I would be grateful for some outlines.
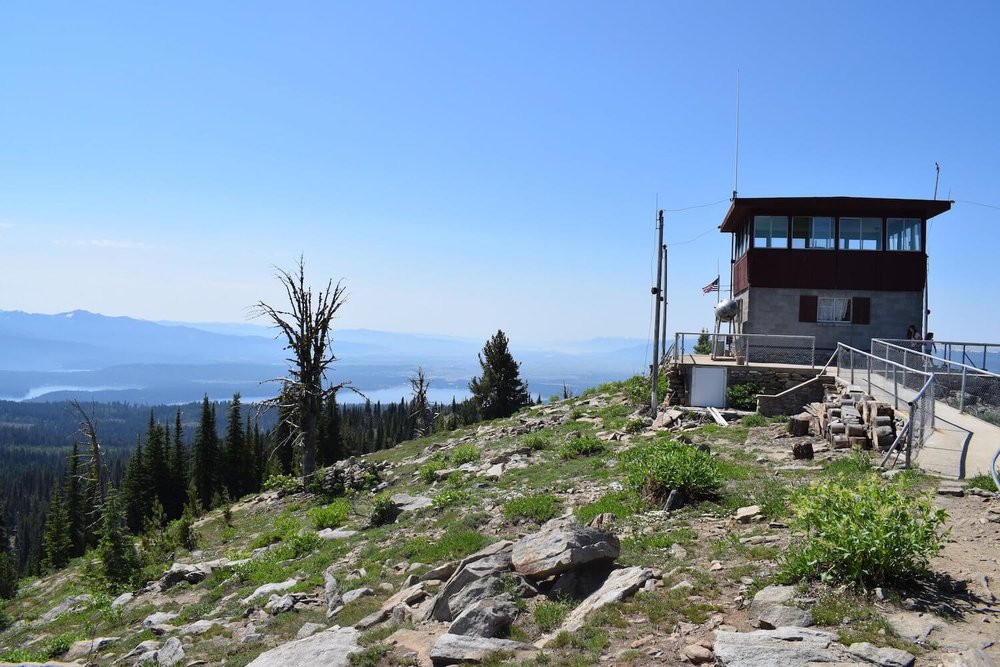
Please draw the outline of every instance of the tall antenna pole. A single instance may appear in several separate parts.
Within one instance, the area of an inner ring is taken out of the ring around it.
[[[734,185],[732,196],[732,200],[737,199],[738,187],[739,157],[739,140],[740,118],[740,69],[737,70],[736,123],[735,152]]]
[[[651,290],[654,297],[655,307],[653,345],[653,356],[651,374],[651,412],[654,419],[657,415],[658,403],[657,389],[658,385],[660,326],[660,297],[662,292],[663,246],[663,212],[661,208],[658,213],[657,269],[656,278],[658,283]]]
[[[667,279],[668,275],[668,250],[666,245],[662,245],[661,248],[663,256],[662,287],[662,294],[661,298],[663,303],[663,313],[661,331],[661,349],[666,356],[667,351],[667,317],[668,295]]]
[[[937,196],[939,180],[940,172],[940,166],[938,162],[935,162],[936,175],[935,178],[934,194],[933,199],[936,200]]]

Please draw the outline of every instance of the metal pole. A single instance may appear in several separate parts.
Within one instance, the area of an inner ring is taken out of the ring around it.
[[[916,421],[918,409],[914,403],[909,404],[911,425],[909,436],[907,439],[905,454],[904,466],[906,469],[910,469],[912,443],[915,431],[913,425],[917,423]]]
[[[871,375],[871,356],[866,357],[867,361],[867,372],[868,394],[870,395],[872,394]]]
[[[816,362],[815,353],[815,336],[813,336],[811,342],[811,369],[815,369]]]
[[[663,245],[663,210],[658,211],[658,219],[657,226],[658,230],[657,255],[657,270],[656,274],[657,284],[652,289],[655,305],[653,345],[653,360],[651,376],[651,412],[653,417],[657,417],[658,402],[657,389],[658,385],[660,324],[660,306],[662,287]]]
[[[893,380],[894,386],[893,390],[894,402],[894,409],[899,409],[898,383],[897,368],[893,365]]]
[[[967,368],[964,364],[962,367],[962,377],[960,397],[960,404],[959,409],[960,413],[964,412],[965,395],[966,391],[967,372]]]
[[[851,373],[850,378],[851,376],[851,383],[853,386],[855,382],[854,369],[854,352],[852,348],[850,356],[850,363],[851,367],[850,369]]]
[[[665,355],[667,348],[667,317],[668,295],[667,283],[668,269],[668,248],[664,245],[661,246],[663,255],[662,295],[663,307],[662,336],[661,340],[662,348]]]

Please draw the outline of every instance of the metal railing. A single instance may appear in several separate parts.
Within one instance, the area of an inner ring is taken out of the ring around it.
[[[912,368],[897,362],[840,343],[837,352],[837,377],[846,383],[864,388],[868,394],[879,400],[893,405],[899,411],[904,404],[908,411],[908,437],[906,443],[906,465],[909,466],[911,456],[924,445],[933,432],[935,417],[935,373]],[[900,442],[893,446],[902,446]]]
[[[910,369],[933,373],[935,377],[935,398],[965,413],[991,423],[1000,424],[1000,375],[968,364],[964,364],[920,351],[908,346],[874,338],[871,342],[871,351],[874,356],[897,363]]]
[[[994,373],[1000,373],[1000,343],[981,343],[957,341],[942,341],[934,340],[930,341],[906,339],[877,339],[882,342],[930,355],[946,361],[969,366]]]
[[[815,366],[816,362],[815,336],[764,334],[718,334],[703,332],[679,332],[675,334],[672,360],[679,360],[688,355],[711,355],[713,359],[732,359],[738,363],[757,364],[766,363]]]

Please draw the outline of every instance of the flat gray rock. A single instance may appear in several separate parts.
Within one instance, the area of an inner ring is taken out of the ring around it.
[[[810,663],[841,662],[845,656],[842,645],[837,644],[835,636],[831,633],[802,628],[785,627],[772,630],[761,630],[745,633],[716,630],[715,635],[714,653],[719,663],[725,667],[749,667],[804,666]]]
[[[258,656],[246,667],[279,667],[317,665],[328,667],[348,667],[350,655],[361,650],[357,642],[361,632],[352,628],[335,627],[315,634],[307,638],[295,640],[279,646]]]
[[[512,640],[476,637],[446,633],[439,637],[430,652],[430,657],[433,662],[449,664],[455,662],[467,662],[480,663],[489,656],[501,652],[510,652],[537,651],[536,647]]]
[[[779,604],[771,604],[763,608],[757,617],[761,627],[765,629],[772,629],[780,627],[809,627],[815,624],[811,611],[790,606]]]
[[[513,567],[519,573],[532,579],[541,579],[567,571],[585,564],[614,561],[620,554],[620,544],[617,537],[604,531],[559,519],[554,519],[545,524],[539,532],[526,536],[514,544],[511,557]]]
[[[472,601],[494,595],[492,579],[499,579],[499,575],[511,570],[511,558],[513,543],[508,541],[501,541],[493,544],[461,561],[455,571],[445,583],[429,611],[429,616],[435,620],[446,622],[452,621]],[[469,586],[475,586],[471,591],[463,593]]]
[[[349,538],[357,534],[357,531],[348,529],[340,529],[326,528],[316,532],[316,535],[322,539],[331,540],[340,540]]]
[[[120,595],[113,600],[111,604],[111,609],[117,609],[122,607],[132,600],[134,597],[133,593],[127,592]]]
[[[80,594],[82,595],[71,596],[66,598],[53,608],[41,616],[39,620],[42,624],[47,624],[52,622],[62,614],[82,608],[83,604],[90,601],[93,597],[89,594]]]
[[[366,587],[361,587],[345,592],[342,596],[342,600],[345,605],[363,597],[374,595],[374,591],[370,588]]]
[[[850,654],[881,667],[912,667],[915,661],[915,656],[905,651],[888,647],[879,647],[867,642],[858,642],[850,645],[848,649]]]
[[[654,578],[652,570],[640,567],[630,567],[612,571],[602,586],[572,610],[556,633],[564,631],[572,633],[582,628],[587,618],[590,614],[606,605],[618,602],[635,593],[649,581]],[[549,642],[548,637],[544,642]]]
[[[121,637],[99,637],[92,640],[82,640],[74,643],[62,658],[63,661],[70,662],[74,660],[96,654],[110,644],[119,640]]]
[[[324,630],[326,626],[317,623],[307,622],[299,630],[296,635],[296,639],[302,639],[310,636],[320,631]]]
[[[456,617],[449,628],[448,632],[454,634],[485,638],[494,638],[504,633],[509,629],[517,614],[517,609],[509,595],[500,597],[483,599],[470,605]]]
[[[248,604],[256,598],[265,595],[269,596],[272,594],[282,592],[291,588],[298,583],[296,579],[292,578],[285,581],[276,583],[271,583],[260,586],[249,595],[241,600],[241,604]]]
[[[400,510],[407,511],[412,511],[432,506],[432,499],[425,496],[415,496],[403,493],[398,493],[391,496],[391,500]]]
[[[142,625],[145,628],[161,625],[168,623],[179,616],[179,614],[174,612],[156,612],[149,615],[143,620]]]
[[[185,656],[181,641],[177,637],[172,637],[165,642],[155,653],[155,660],[160,667],[171,667],[183,661]]]

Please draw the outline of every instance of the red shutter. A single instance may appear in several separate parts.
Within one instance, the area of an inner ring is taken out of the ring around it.
[[[814,323],[817,321],[817,311],[818,297],[814,296],[801,295],[799,306],[799,321]]]
[[[870,298],[866,297],[854,297],[852,305],[852,324],[862,324],[866,325],[870,323]]]

